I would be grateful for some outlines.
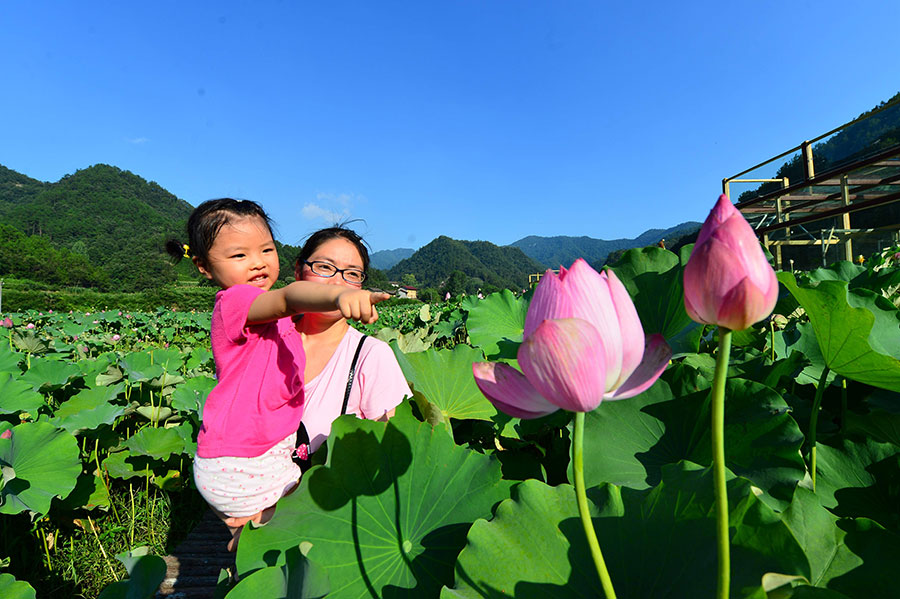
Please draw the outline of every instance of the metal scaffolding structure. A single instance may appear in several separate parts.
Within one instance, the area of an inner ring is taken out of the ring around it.
[[[900,243],[900,204],[892,205],[900,201],[900,143],[857,154],[832,166],[827,162],[821,172],[816,172],[814,151],[816,142],[840,132],[890,108],[900,107],[900,99],[829,132],[731,177],[723,179],[723,192],[731,197],[730,192],[734,184],[760,183],[759,193],[748,199],[736,202],[736,206],[753,226],[766,248],[774,255],[777,268],[782,268],[787,248],[799,248],[820,246],[823,266],[830,247],[843,245],[843,259],[854,261],[854,242]],[[740,178],[773,165],[777,161],[793,155],[802,165],[802,180],[792,181],[787,178]]]

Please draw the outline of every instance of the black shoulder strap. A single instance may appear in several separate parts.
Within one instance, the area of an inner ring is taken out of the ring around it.
[[[341,415],[346,414],[350,393],[355,376],[355,368],[364,342],[367,337],[364,333],[360,339],[351,363],[347,384],[343,400]]]
[[[293,461],[305,472],[310,466],[311,460],[308,452],[310,440],[307,431],[303,422],[301,421],[298,428],[296,443],[297,446],[292,456]],[[364,340],[368,336],[364,334],[360,340],[351,363],[347,386],[345,392],[341,414],[342,415],[346,414],[349,397],[350,392],[355,375],[355,369]]]

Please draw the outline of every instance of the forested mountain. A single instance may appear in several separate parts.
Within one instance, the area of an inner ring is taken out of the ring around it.
[[[388,271],[388,276],[393,280],[401,280],[404,275],[413,275],[419,286],[432,287],[440,287],[454,271],[461,271],[475,286],[482,287],[487,286],[499,288],[524,288],[527,284],[529,274],[543,272],[546,267],[527,256],[518,248],[510,246],[500,246],[484,241],[467,241],[455,240],[445,236],[441,236],[421,248],[408,258],[401,261]]]
[[[813,166],[817,173],[864,158],[900,143],[900,92],[886,101],[859,116],[864,117],[892,102],[896,103],[877,114],[864,119],[846,128],[824,141],[813,145]],[[804,180],[804,168],[801,156],[798,152],[780,166],[773,178],[788,178],[791,183],[796,183]],[[744,191],[736,200],[740,202],[752,199],[781,187],[781,183],[762,183],[757,189]]]
[[[24,252],[19,258],[20,264],[32,264],[26,271],[9,262],[10,253],[0,255],[0,274],[19,276],[53,284],[86,286],[119,291],[135,291],[175,282],[178,272],[194,277],[194,268],[184,262],[176,269],[163,249],[166,238],[184,239],[186,221],[193,207],[156,184],[130,172],[108,165],[98,164],[66,176],[55,183],[43,183],[0,165],[0,224],[10,228],[3,231],[8,238],[2,248],[9,251],[9,239],[15,238]],[[278,244],[282,267],[281,279],[293,275],[292,261],[298,252],[297,248]],[[63,271],[73,269],[69,275]]]
[[[391,250],[381,250],[370,254],[370,262],[372,267],[382,270],[389,269],[402,260],[411,256],[416,250],[409,248],[398,248]]]
[[[579,237],[559,236],[549,237],[529,236],[510,244],[519,248],[530,257],[555,269],[561,266],[569,267],[578,257],[583,258],[591,264],[603,264],[610,253],[633,248],[654,245],[662,239],[671,241],[698,230],[702,223],[689,221],[667,229],[650,229],[633,239],[623,238],[612,240],[605,240],[583,236]]]
[[[90,263],[105,272],[112,287],[124,289],[141,289],[174,281],[175,274],[161,250],[167,236],[180,235],[192,207],[159,186],[127,171],[100,164],[76,172],[53,183],[40,183],[8,169],[0,170],[0,223],[9,225],[28,235],[42,237],[55,248],[85,257]]]

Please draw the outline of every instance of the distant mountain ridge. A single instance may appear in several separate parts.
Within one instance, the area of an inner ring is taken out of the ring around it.
[[[381,250],[370,254],[370,263],[372,267],[382,270],[388,270],[402,260],[410,257],[416,250],[409,248],[398,248],[391,250]]]
[[[519,248],[527,255],[537,261],[555,270],[561,265],[568,267],[579,257],[592,264],[604,264],[610,253],[628,249],[656,245],[662,238],[672,243],[683,236],[698,231],[702,223],[689,221],[666,229],[650,229],[633,239],[625,238],[606,240],[583,236],[579,237],[563,236],[544,237],[531,235],[510,244]]]
[[[444,236],[440,236],[408,257],[394,265],[387,273],[392,280],[400,280],[403,275],[412,274],[420,286],[431,287],[439,287],[455,271],[461,271],[477,285],[488,285],[500,288],[522,288],[527,285],[528,275],[544,271],[544,266],[525,255],[519,248],[508,246],[499,246],[486,241],[469,241],[457,240]]]

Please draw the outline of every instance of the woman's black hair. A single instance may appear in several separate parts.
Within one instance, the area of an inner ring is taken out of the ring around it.
[[[261,206],[255,202],[248,200],[239,200],[228,198],[223,198],[205,201],[195,208],[188,220],[187,227],[188,241],[186,249],[180,241],[173,239],[166,241],[166,250],[177,263],[182,257],[197,257],[203,261],[207,261],[208,253],[222,227],[230,222],[235,217],[257,217],[262,220],[271,234],[272,228],[270,219]]]
[[[358,251],[362,260],[363,271],[368,272],[370,261],[369,252],[363,239],[354,231],[341,224],[338,224],[332,227],[321,229],[313,233],[308,237],[295,261],[295,269],[299,270],[304,262],[324,243],[332,239],[343,239],[353,244]]]

